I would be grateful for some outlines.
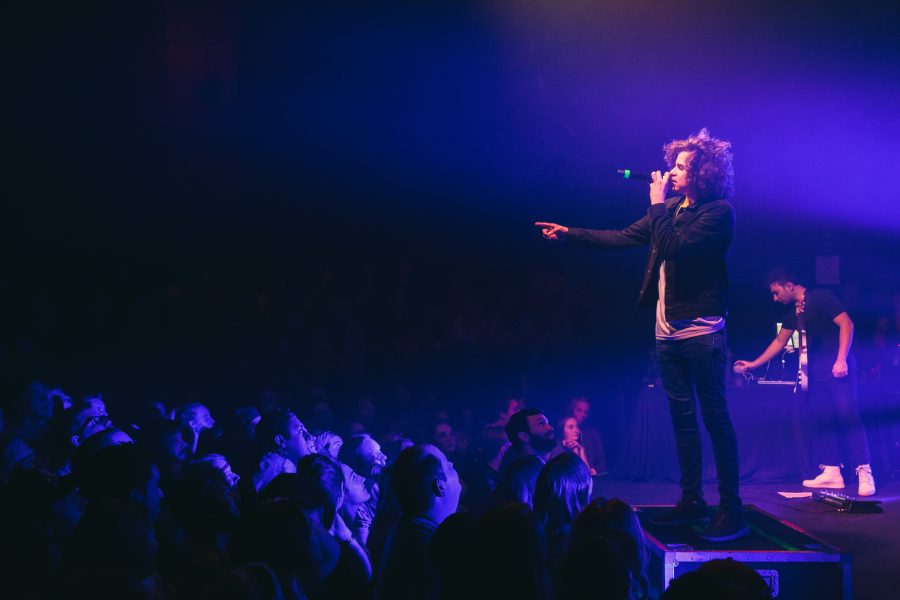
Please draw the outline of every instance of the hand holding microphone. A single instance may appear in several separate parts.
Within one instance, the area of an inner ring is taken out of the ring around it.
[[[618,173],[625,179],[635,181],[643,181],[649,183],[651,187],[650,196],[651,200],[651,204],[663,203],[665,200],[665,196],[668,191],[668,184],[671,173],[669,170],[661,171],[656,171],[648,173],[633,171],[629,169],[618,169]],[[657,185],[656,189],[653,185]]]
[[[669,179],[671,173],[667,170],[663,176],[659,170],[652,173],[652,181],[650,185],[650,192],[649,194],[651,205],[660,204],[664,204],[668,189]]]

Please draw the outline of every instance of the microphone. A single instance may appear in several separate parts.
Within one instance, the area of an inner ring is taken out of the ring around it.
[[[652,178],[651,174],[634,171],[627,169],[618,169],[618,174],[622,176],[623,179],[639,181],[652,182]],[[671,169],[666,169],[662,170],[662,175],[663,174]]]

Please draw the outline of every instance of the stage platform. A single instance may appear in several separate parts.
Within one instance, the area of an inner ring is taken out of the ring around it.
[[[793,492],[807,491],[797,483],[765,484],[761,483],[743,484],[741,491],[745,504],[758,508],[757,514],[750,517],[752,526],[762,512],[771,514],[774,522],[784,521],[808,533],[814,544],[823,543],[821,550],[826,553],[833,549],[847,557],[852,565],[852,597],[857,599],[884,598],[886,590],[900,590],[900,507],[900,481],[878,481],[879,493],[873,498],[882,501],[883,514],[856,514],[840,513],[831,507],[808,498],[790,499],[779,496],[778,491]],[[637,506],[671,504],[678,498],[678,487],[674,484],[644,483],[601,479],[595,480],[594,496],[617,497]],[[801,548],[805,542],[802,533],[786,526],[761,527],[756,523],[756,534],[772,529],[775,539],[765,540],[752,536],[726,551],[763,549],[755,544],[768,544],[769,550],[786,547]],[[650,527],[647,534],[663,537],[661,543],[683,543],[692,548],[710,550],[709,545],[693,539],[697,532],[681,532],[689,538],[685,543],[672,539]],[[709,504],[717,504],[718,498],[714,485],[704,485],[704,493]],[[786,590],[778,598],[798,597],[785,594]],[[812,598],[817,596],[805,594],[799,597]],[[849,488],[843,492],[849,494],[855,490]]]
[[[774,598],[816,598],[822,600],[846,600],[852,597],[852,576],[850,555],[790,523],[781,520],[751,505],[746,507],[745,515],[750,535],[724,544],[708,542],[698,536],[703,529],[702,525],[662,527],[652,524],[653,519],[671,509],[671,505],[661,506],[636,506],[637,511],[651,550],[651,562],[648,570],[651,586],[651,597],[659,597],[673,579],[687,572],[695,570],[709,560],[731,558],[752,568],[764,577]]]

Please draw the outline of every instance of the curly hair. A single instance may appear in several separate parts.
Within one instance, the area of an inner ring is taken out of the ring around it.
[[[707,128],[703,129],[683,140],[673,140],[663,146],[665,160],[670,168],[674,167],[677,156],[682,152],[693,152],[686,166],[689,180],[695,184],[698,191],[698,200],[729,199],[733,196],[733,185],[734,173],[732,163],[733,154],[730,142],[711,137]]]

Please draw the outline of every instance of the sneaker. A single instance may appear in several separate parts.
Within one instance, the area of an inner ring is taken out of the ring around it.
[[[704,501],[687,501],[681,500],[670,510],[650,519],[650,523],[659,526],[674,526],[694,524],[696,523],[705,524],[710,522],[708,507]]]
[[[839,466],[819,465],[823,471],[816,478],[809,480],[805,480],[801,483],[804,487],[815,488],[843,489],[845,485]]]
[[[745,536],[749,534],[749,529],[743,517],[742,513],[729,513],[720,511],[714,517],[712,523],[698,536],[702,539],[711,542],[725,542],[735,540]]]
[[[856,471],[858,479],[858,496],[873,496],[876,492],[875,484],[870,465],[865,464],[857,466]]]

